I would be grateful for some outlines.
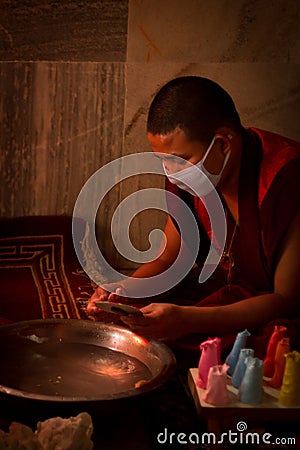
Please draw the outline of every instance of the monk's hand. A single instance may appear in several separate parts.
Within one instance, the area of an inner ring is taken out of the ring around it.
[[[181,336],[187,332],[185,329],[184,324],[182,319],[183,307],[176,305],[164,303],[152,303],[140,309],[144,316],[134,315],[122,316],[121,318],[124,323],[129,326],[132,331],[148,338],[157,339],[172,340]]]
[[[87,314],[91,319],[96,319],[98,314],[99,314],[103,311],[95,305],[96,303],[105,301],[116,302],[120,302],[122,297],[125,297],[126,295],[125,289],[119,285],[113,284],[98,286],[89,300],[86,308]]]

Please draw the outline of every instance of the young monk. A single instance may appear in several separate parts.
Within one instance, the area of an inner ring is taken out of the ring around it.
[[[129,316],[121,318],[134,332],[156,339],[166,339],[179,342],[189,335],[195,335],[194,343],[200,343],[200,336],[231,335],[246,328],[255,330],[277,319],[289,319],[299,317],[300,267],[300,214],[299,210],[300,178],[300,143],[264,130],[243,127],[233,101],[224,89],[210,79],[194,76],[175,78],[160,89],[150,107],[147,124],[147,136],[153,151],[162,159],[166,175],[166,189],[181,198],[191,209],[197,220],[201,239],[212,239],[211,230],[205,207],[205,199],[215,187],[220,197],[226,214],[228,232],[223,256],[215,273],[206,283],[198,285],[194,293],[196,300],[193,304],[187,291],[185,297],[184,284],[180,292],[181,302],[173,302],[174,295],[165,301],[153,301],[141,308],[142,316]],[[163,272],[174,263],[181,244],[181,234],[170,215],[165,228],[166,246],[158,258],[141,266],[132,276],[146,278]],[[91,298],[87,308],[89,314],[98,314],[94,301],[104,300],[119,301],[119,297],[99,286]],[[178,156],[193,165],[174,172],[171,161]],[[197,261],[200,268],[206,256],[202,243]],[[117,293],[126,296],[126,281],[116,286]],[[190,185],[198,186],[194,191]]]

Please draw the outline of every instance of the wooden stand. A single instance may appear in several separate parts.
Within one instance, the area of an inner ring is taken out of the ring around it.
[[[263,401],[257,405],[251,405],[240,402],[238,398],[238,390],[231,385],[229,376],[227,388],[229,392],[230,402],[224,406],[216,406],[206,403],[203,399],[205,390],[197,387],[196,382],[198,375],[198,368],[193,368],[189,370],[189,377],[188,382],[191,393],[194,399],[197,411],[200,417],[207,421],[207,433],[213,433],[216,438],[215,443],[212,435],[210,439],[211,448],[224,448],[224,443],[217,443],[223,438],[228,444],[228,434],[231,430],[232,433],[237,433],[237,439],[243,439],[240,436],[241,432],[247,432],[249,423],[254,423],[259,425],[259,432],[264,434],[264,425],[268,422],[299,422],[300,418],[300,407],[289,408],[282,405],[278,402],[278,398],[279,390],[269,387],[266,382],[264,385]]]

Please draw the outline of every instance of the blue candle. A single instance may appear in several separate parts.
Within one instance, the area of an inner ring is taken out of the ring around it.
[[[246,365],[245,361],[247,357],[252,356],[253,358],[254,354],[254,349],[244,348],[240,350],[240,353],[238,361],[233,373],[231,383],[234,387],[239,388],[245,373],[246,369]]]
[[[233,347],[230,353],[227,357],[225,361],[225,363],[229,366],[228,373],[230,375],[234,374],[233,373],[239,357],[240,351],[241,349],[245,347],[247,337],[251,335],[250,334],[249,332],[246,328],[245,330],[237,334]]]
[[[245,359],[246,369],[245,374],[241,383],[239,391],[239,397],[241,402],[249,404],[257,404],[262,401],[263,387],[263,361],[257,358],[250,356]]]

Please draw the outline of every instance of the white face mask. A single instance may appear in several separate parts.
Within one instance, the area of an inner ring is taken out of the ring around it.
[[[168,169],[163,162],[164,171],[170,182],[176,185],[180,188],[190,193],[194,196],[202,197],[208,194],[216,187],[220,180],[225,167],[231,152],[230,150],[225,157],[222,168],[218,174],[212,174],[204,167],[204,163],[211,149],[214,144],[216,138],[214,137],[212,141],[206,151],[203,157],[198,163],[174,173],[170,174]]]

